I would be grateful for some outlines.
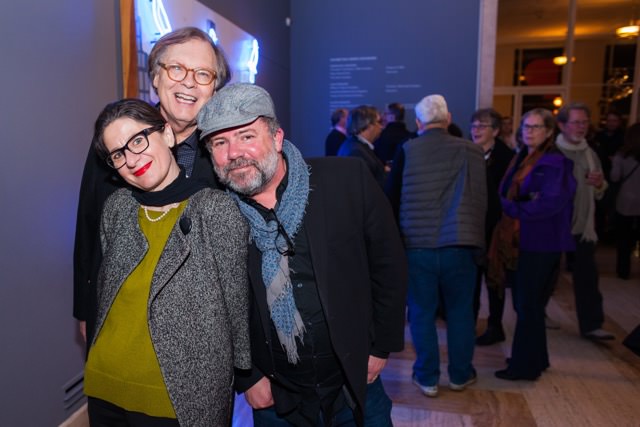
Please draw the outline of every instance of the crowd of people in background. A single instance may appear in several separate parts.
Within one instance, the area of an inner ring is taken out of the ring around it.
[[[424,396],[438,397],[441,373],[437,326],[439,316],[446,322],[448,389],[461,392],[479,380],[473,364],[474,347],[491,345],[506,340],[502,319],[508,287],[517,317],[510,356],[494,376],[507,381],[535,381],[549,366],[546,308],[558,279],[563,253],[571,270],[579,330],[583,338],[598,341],[615,339],[603,326],[604,314],[595,253],[599,236],[615,236],[617,252],[616,272],[620,279],[630,279],[630,257],[640,229],[640,123],[625,130],[620,114],[609,112],[602,130],[593,134],[591,112],[584,103],[569,103],[555,114],[541,107],[526,111],[516,129],[513,120],[488,107],[473,112],[465,131],[453,123],[447,99],[434,93],[415,102],[415,132],[406,125],[404,104],[392,101],[381,111],[369,105],[333,111],[323,158],[306,159],[280,126],[270,94],[256,84],[232,83],[226,57],[202,30],[185,27],[160,37],[149,57],[149,76],[160,101],[155,107],[139,100],[125,99],[107,105],[97,119],[83,175],[78,212],[74,260],[74,313],[87,344],[85,388],[91,425],[199,426],[229,425],[233,409],[233,392],[244,393],[256,426],[391,425],[391,403],[380,377],[390,353],[403,350],[405,320],[417,354],[410,379]],[[489,316],[485,330],[476,335],[482,290],[486,288]]]
[[[466,331],[475,327],[480,307],[482,284],[486,286],[489,316],[486,329],[475,338],[475,345],[490,345],[506,340],[502,320],[505,302],[505,289],[510,288],[517,319],[511,353],[505,369],[496,371],[496,377],[507,380],[536,380],[549,366],[545,329],[556,327],[545,311],[561,272],[561,258],[564,253],[572,276],[579,333],[585,338],[598,341],[612,340],[615,336],[603,328],[604,314],[595,251],[599,237],[615,236],[617,252],[616,273],[621,280],[630,278],[630,254],[638,240],[640,199],[637,192],[640,176],[635,170],[640,160],[640,126],[634,125],[625,131],[620,114],[608,112],[602,131],[593,132],[591,113],[585,103],[569,103],[555,112],[540,107],[526,112],[515,130],[513,120],[491,108],[479,109],[471,115],[467,141],[452,124],[444,98],[432,94],[415,105],[417,131],[413,135],[402,121],[404,110],[398,102],[388,104],[381,115],[388,123],[380,133],[377,120],[371,120],[370,127],[380,136],[376,139],[356,138],[338,150],[338,155],[355,155],[354,144],[368,155],[375,154],[386,167],[385,190],[394,210],[409,262],[408,321],[417,355],[413,370],[413,381],[424,394],[432,397],[438,395],[439,363],[435,321],[438,314],[446,319],[450,388],[459,391],[476,381],[471,361],[473,342]],[[466,186],[481,181],[473,169],[473,145],[484,158],[482,188],[476,187],[471,195],[487,194],[482,204],[476,202],[470,209]],[[451,255],[446,253],[461,248],[475,250],[471,264],[474,280],[464,276],[466,262],[460,259],[448,265]],[[472,232],[474,222],[465,216],[470,213],[484,220],[483,226]],[[373,107],[359,106],[353,112]],[[470,315],[461,321],[460,312]]]

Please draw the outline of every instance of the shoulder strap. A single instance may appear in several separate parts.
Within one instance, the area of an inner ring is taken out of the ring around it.
[[[627,174],[619,181],[620,186],[621,185],[633,174],[640,164],[640,162],[637,162],[636,166]]]

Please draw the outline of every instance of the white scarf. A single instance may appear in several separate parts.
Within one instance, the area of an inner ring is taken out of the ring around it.
[[[576,201],[585,198],[588,200],[588,210],[586,213],[586,222],[583,230],[572,230],[575,235],[577,231],[582,232],[581,241],[597,242],[598,238],[595,228],[595,207],[594,186],[586,184],[584,176],[579,176],[573,173],[578,185],[575,196]],[[559,134],[556,139],[556,145],[564,152],[573,152],[577,155],[582,155],[586,159],[588,171],[595,171],[600,169],[593,157],[593,152],[584,138],[579,144],[571,143],[565,140],[563,134]],[[584,212],[578,212],[575,208],[580,203],[574,203],[574,227],[576,223],[576,215],[584,215]],[[568,158],[575,157],[568,153]]]

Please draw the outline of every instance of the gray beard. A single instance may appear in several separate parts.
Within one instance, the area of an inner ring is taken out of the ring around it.
[[[252,196],[261,192],[271,180],[275,174],[277,167],[279,157],[274,145],[273,149],[269,151],[267,155],[262,161],[258,161],[242,158],[237,159],[231,162],[226,166],[222,168],[214,166],[214,170],[223,184],[237,193],[247,196]],[[251,165],[256,169],[255,173],[245,173],[240,179],[232,180],[230,173],[234,168]]]

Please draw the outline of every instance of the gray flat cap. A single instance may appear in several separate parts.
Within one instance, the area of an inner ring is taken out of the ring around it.
[[[275,109],[273,102],[267,91],[261,87],[247,83],[234,83],[226,86],[219,90],[203,107],[197,117],[197,125],[201,131],[200,140],[215,132],[251,123],[259,117],[263,116],[276,119]]]

